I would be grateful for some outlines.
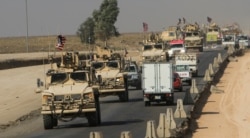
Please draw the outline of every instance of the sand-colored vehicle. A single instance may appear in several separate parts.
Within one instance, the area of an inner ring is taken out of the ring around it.
[[[161,38],[161,39],[164,43],[168,43],[173,40],[177,39],[181,39],[182,37],[181,28],[180,28],[177,26],[169,26],[166,30],[162,31],[160,38]]]
[[[99,88],[97,79],[96,79],[94,70],[90,67],[84,66],[87,64],[81,64],[78,58],[78,54],[73,52],[67,52],[62,55],[60,63],[55,63],[51,62],[51,69],[48,70],[46,74],[45,88],[42,92],[42,105],[41,114],[43,115],[44,129],[51,129],[58,125],[58,120],[65,122],[70,121],[78,117],[86,117],[90,126],[98,126],[101,122],[100,108],[99,97]]]
[[[186,24],[183,28],[185,44],[186,48],[187,51],[194,50],[196,51],[203,52],[203,46],[204,42],[203,44],[204,37],[202,32],[197,24]]]
[[[167,50],[167,44],[166,44],[162,41],[158,39],[153,39],[155,38],[151,36],[154,34],[150,34],[149,40],[148,38],[144,43],[143,42],[141,57],[141,62],[151,62],[155,61],[157,62],[161,61],[165,61],[169,60],[169,58]]]
[[[96,74],[95,74],[97,78],[98,78],[100,87],[99,92],[100,97],[112,96],[113,95],[118,96],[120,101],[125,102],[127,102],[129,99],[128,87],[127,82],[127,74],[125,71],[125,60],[123,56],[121,54],[117,53],[113,53],[113,51],[109,48],[103,48],[98,46],[96,47],[97,53],[96,58],[92,61],[91,62],[91,67],[95,68]]]

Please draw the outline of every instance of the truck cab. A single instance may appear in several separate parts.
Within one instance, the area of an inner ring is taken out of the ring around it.
[[[141,72],[137,64],[135,63],[137,62],[128,62],[130,63],[126,64],[125,68],[125,72],[127,72],[127,80],[128,86],[136,87],[136,89],[141,89]]]

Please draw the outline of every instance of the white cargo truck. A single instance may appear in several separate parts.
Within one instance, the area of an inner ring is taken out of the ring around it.
[[[142,66],[142,87],[144,98],[145,106],[150,106],[151,104],[151,102],[155,102],[159,103],[162,102],[166,102],[166,104],[173,104],[174,100],[174,96],[173,79],[173,68],[172,63],[164,62],[152,62],[150,63],[143,63]]]
[[[196,53],[180,53],[175,56],[174,64],[177,65],[188,65],[193,77],[197,77],[198,75],[198,65],[199,61],[198,57]]]

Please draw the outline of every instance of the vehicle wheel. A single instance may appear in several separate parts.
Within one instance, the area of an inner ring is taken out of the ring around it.
[[[87,118],[89,126],[97,126],[99,121],[97,120],[99,120],[98,117],[98,111],[94,112],[92,112],[86,113]]]
[[[128,87],[127,81],[127,77],[124,76],[125,82],[124,80],[125,84],[125,89],[124,93],[120,94],[119,97],[120,101],[123,102],[128,102],[129,98]]]
[[[53,119],[53,124],[54,128],[56,126],[58,126],[58,119],[54,117],[53,117],[52,121]]]
[[[194,77],[198,77],[198,70],[194,73],[192,73],[193,78]]]
[[[183,87],[182,85],[179,89],[180,93],[181,92],[183,91]]]
[[[124,93],[120,94],[119,97],[120,101],[123,102],[128,102],[129,98],[128,94],[128,90],[125,90]]]
[[[53,119],[52,115],[43,115],[44,129],[52,129],[54,125]]]
[[[101,119],[100,106],[99,98],[96,94],[95,96],[96,111],[97,112],[90,112],[86,113],[86,115],[88,122],[89,126],[96,126],[100,124],[101,123]]]
[[[199,47],[199,52],[203,52],[203,47],[201,47],[200,49]]]
[[[145,101],[145,106],[150,106],[151,105],[150,101]]]
[[[100,126],[101,122],[101,115],[100,104],[98,95],[95,96],[96,105],[96,109],[98,116],[98,123]]]
[[[141,90],[142,88],[141,87],[141,83],[138,83],[136,87],[137,90]]]

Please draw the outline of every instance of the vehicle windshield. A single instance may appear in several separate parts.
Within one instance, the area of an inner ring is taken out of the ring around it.
[[[176,69],[177,72],[189,71],[189,65],[176,65],[175,69]]]
[[[52,74],[51,77],[51,83],[63,83],[68,77],[67,78],[67,73],[55,73],[57,74]]]
[[[136,70],[135,66],[127,66],[125,69],[125,71],[130,72],[136,72]]]
[[[226,35],[225,37],[224,35],[223,41],[228,42],[234,41],[234,37],[230,35]]]
[[[144,50],[152,50],[153,49],[152,45],[144,45]]]
[[[187,32],[185,36],[187,37],[198,36],[200,34],[197,32],[190,33],[192,32],[188,33]]]
[[[86,74],[85,72],[74,72],[70,74],[70,78],[74,80],[75,81],[82,81],[80,82],[84,81],[87,81]]]
[[[154,45],[154,48],[157,49],[162,49],[162,45],[158,44],[160,45]]]
[[[107,62],[106,65],[108,67],[114,68],[118,68],[119,67],[117,62],[113,61],[109,61],[111,62]]]
[[[175,36],[175,33],[173,32],[169,32],[169,36]]]
[[[246,36],[238,36],[238,40],[248,40],[248,37]]]
[[[170,44],[170,48],[183,48],[183,44],[172,44],[171,46]]]
[[[99,69],[103,67],[104,67],[104,63],[102,62],[94,62],[93,61],[92,66],[94,69]]]

